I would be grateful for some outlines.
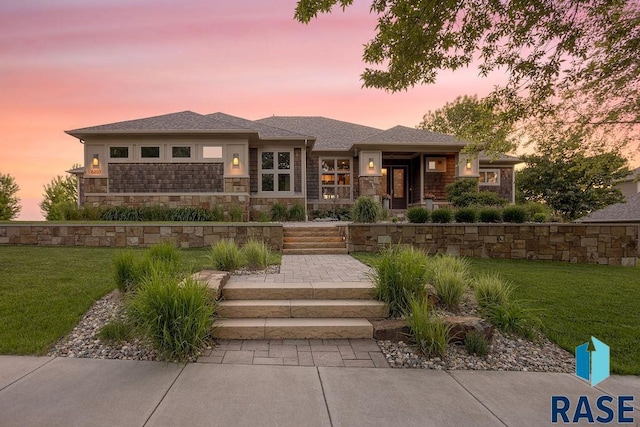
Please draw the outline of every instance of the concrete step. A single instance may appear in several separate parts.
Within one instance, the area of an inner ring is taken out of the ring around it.
[[[344,242],[342,236],[337,236],[298,236],[284,237],[283,239],[284,243],[312,242]]]
[[[305,248],[303,249],[283,249],[283,255],[314,255],[337,254],[344,255],[348,254],[348,248]]]
[[[373,338],[373,328],[370,322],[365,319],[343,318],[314,318],[310,319],[300,318],[265,318],[251,319],[244,318],[240,319],[219,319],[214,324],[213,336],[220,339],[321,339],[358,338]]]
[[[229,281],[222,290],[223,299],[227,301],[232,300],[288,300],[311,299],[357,299],[368,300],[373,299],[373,285],[368,282],[317,282],[311,283],[307,282],[293,283],[263,283],[241,282]]]
[[[237,300],[221,301],[218,306],[218,315],[222,318],[384,318],[388,316],[388,310],[385,304],[379,301],[371,300],[332,300],[302,299],[300,300]]]
[[[314,242],[307,241],[303,242],[285,242],[282,249],[323,249],[342,248],[346,248],[346,244],[342,241],[334,242]]]

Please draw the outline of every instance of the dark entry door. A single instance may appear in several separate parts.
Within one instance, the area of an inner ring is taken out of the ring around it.
[[[407,166],[390,166],[388,175],[388,188],[390,191],[391,200],[390,205],[391,209],[407,209]]]

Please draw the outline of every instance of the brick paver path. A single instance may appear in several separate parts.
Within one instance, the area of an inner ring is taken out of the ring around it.
[[[376,341],[372,339],[329,339],[325,340],[315,339],[304,340],[300,339],[277,339],[275,340],[219,340],[217,345],[212,349],[207,350],[198,358],[197,363],[236,364],[304,366],[353,367],[390,368]]]

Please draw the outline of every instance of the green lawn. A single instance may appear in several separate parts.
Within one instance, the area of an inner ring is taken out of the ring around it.
[[[0,354],[46,354],[49,348],[60,338],[70,332],[90,306],[97,300],[115,288],[112,270],[112,260],[119,249],[103,248],[63,248],[23,246],[0,246]],[[200,268],[206,265],[207,249],[182,251],[185,266],[190,269]]]
[[[611,347],[611,369],[613,373],[640,375],[640,268],[562,263],[537,261],[484,259],[470,258],[474,274],[496,271],[516,285],[514,297],[527,301],[529,305],[537,310],[547,336],[562,347],[574,353],[576,346],[590,340],[593,335]],[[356,258],[370,265],[375,262],[375,254],[353,254]]]

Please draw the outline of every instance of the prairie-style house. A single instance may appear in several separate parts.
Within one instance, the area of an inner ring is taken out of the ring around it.
[[[400,126],[385,130],[322,117],[285,117],[275,116],[253,121],[221,113],[203,115],[188,111],[67,131],[84,145],[84,168],[75,171],[79,178],[79,204],[90,206],[197,206],[207,208],[220,205],[226,212],[232,206],[243,208],[246,219],[255,220],[277,202],[287,205],[302,204],[309,212],[351,205],[359,196],[369,195],[388,204],[393,211],[424,204],[427,197],[437,206],[446,203],[446,185],[462,177],[478,178],[481,190],[493,191],[510,201],[514,201],[514,165],[520,161],[510,155],[491,160],[483,155],[472,157],[460,152],[468,143],[452,136]]]

